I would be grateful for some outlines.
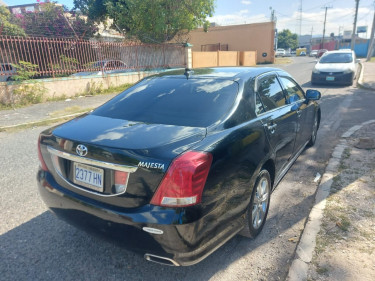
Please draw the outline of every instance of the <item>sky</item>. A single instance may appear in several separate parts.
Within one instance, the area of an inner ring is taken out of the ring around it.
[[[288,29],[297,34],[318,36],[323,34],[323,28],[325,12],[324,7],[327,7],[326,36],[333,33],[337,35],[345,30],[352,30],[353,26],[355,10],[355,0],[271,0],[216,0],[215,11],[213,16],[207,20],[218,23],[220,25],[228,25],[263,22],[270,21],[271,15],[271,10],[275,10],[275,15],[277,19],[276,28],[280,31],[284,29]],[[360,36],[369,38],[373,21],[375,0],[360,0],[358,15],[357,26],[368,26],[368,32],[360,34]],[[2,0],[9,5],[27,4],[35,2],[37,0]],[[57,0],[57,2],[65,5],[71,9],[73,6],[73,0]],[[302,22],[301,20],[301,2],[302,4]]]

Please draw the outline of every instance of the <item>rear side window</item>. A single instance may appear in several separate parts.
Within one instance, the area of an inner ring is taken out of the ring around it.
[[[224,115],[228,114],[236,98],[238,91],[238,83],[230,80],[182,78],[158,77],[159,78],[147,79],[128,89],[107,103],[97,109],[92,113],[95,115],[126,120],[157,124],[165,124],[182,126],[201,127],[207,127],[221,119]]]
[[[269,76],[260,78],[258,81],[258,85],[257,92],[263,105],[265,111],[268,111],[285,105],[285,97],[283,93],[282,89],[275,75],[271,75]]]

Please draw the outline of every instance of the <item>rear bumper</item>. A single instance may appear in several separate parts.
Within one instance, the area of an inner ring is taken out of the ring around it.
[[[351,85],[354,77],[354,73],[348,73],[344,74],[342,73],[338,74],[334,73],[331,74],[321,73],[320,74],[312,73],[311,80],[312,83],[321,84],[327,84],[346,85]]]
[[[76,194],[62,187],[56,183],[50,173],[39,170],[37,175],[39,191],[43,200],[48,207],[56,216],[89,233],[114,242],[118,245],[142,254],[146,254],[158,256],[173,260],[175,265],[181,265],[185,266],[194,264],[202,260],[236,234],[241,228],[239,221],[230,223],[231,227],[219,230],[215,227],[208,225],[205,217],[200,217],[198,212],[192,208],[182,208],[178,209],[166,208],[150,205],[132,209],[114,209],[109,206]],[[144,230],[144,227],[154,229],[154,234]]]

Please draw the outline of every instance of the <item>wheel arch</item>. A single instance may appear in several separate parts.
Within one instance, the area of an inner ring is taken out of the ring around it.
[[[275,175],[275,165],[273,160],[272,159],[268,159],[263,165],[261,169],[262,170],[264,169],[268,171],[270,175],[272,188],[274,187]]]

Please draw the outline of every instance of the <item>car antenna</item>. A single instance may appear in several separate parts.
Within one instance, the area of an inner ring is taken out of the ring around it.
[[[184,74],[187,78],[188,80],[189,78],[194,72],[193,70],[189,68],[185,68],[185,70]]]

